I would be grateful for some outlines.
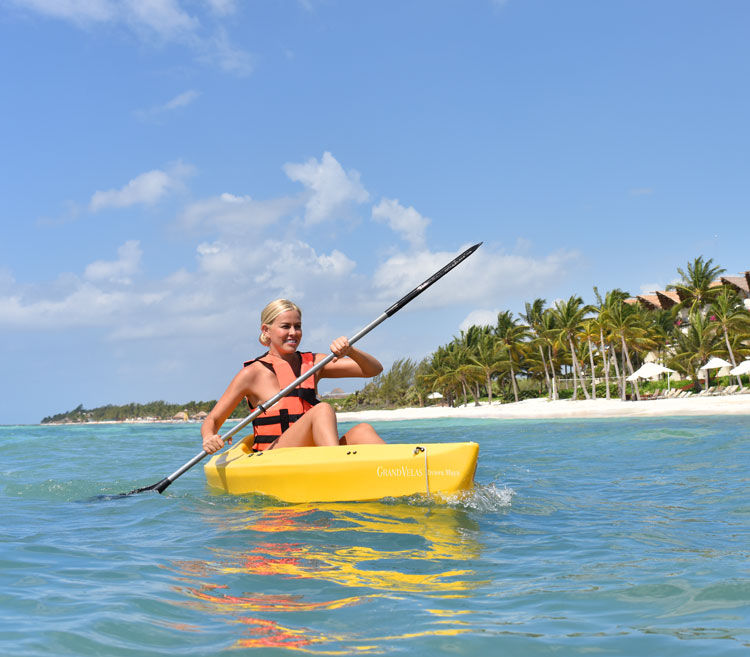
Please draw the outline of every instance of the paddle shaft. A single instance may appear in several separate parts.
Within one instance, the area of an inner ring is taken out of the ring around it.
[[[482,243],[480,242],[466,250],[449,263],[386,310],[378,317],[350,338],[348,344],[353,345],[375,328],[398,311],[477,250]],[[249,415],[229,430],[221,437],[225,440],[233,436],[249,424],[259,415],[265,412],[307,379],[319,371],[334,359],[335,355],[331,353],[271,398],[259,406]],[[134,490],[133,493],[149,490],[155,490],[161,493],[174,481],[206,457],[209,453],[204,450],[173,473],[153,486]]]

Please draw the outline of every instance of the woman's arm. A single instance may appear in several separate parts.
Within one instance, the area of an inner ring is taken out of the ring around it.
[[[354,377],[371,378],[381,373],[383,368],[380,362],[373,356],[350,345],[346,337],[339,337],[331,343],[331,352],[335,355],[334,359],[319,372],[318,378],[339,378]],[[324,355],[319,355],[316,362],[322,359]]]
[[[250,386],[252,379],[251,367],[246,367],[236,375],[214,407],[205,419],[201,427],[201,434],[203,441],[203,449],[210,454],[216,452],[224,446],[224,441],[218,433],[221,427],[237,406],[250,392]],[[226,442],[232,443],[231,436]]]

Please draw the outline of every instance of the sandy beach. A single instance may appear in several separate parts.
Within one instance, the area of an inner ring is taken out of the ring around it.
[[[453,408],[437,406],[338,413],[338,420],[344,422],[363,422],[410,420],[445,418],[526,419],[629,417],[736,415],[750,415],[750,394],[639,401],[626,401],[601,399],[585,401],[535,399],[507,404],[499,403],[463,406]]]

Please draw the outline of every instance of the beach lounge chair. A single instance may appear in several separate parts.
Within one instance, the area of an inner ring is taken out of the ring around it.
[[[736,384],[732,385],[731,385],[724,389],[725,390],[721,393],[724,395],[730,395],[736,393],[739,388],[740,387]]]

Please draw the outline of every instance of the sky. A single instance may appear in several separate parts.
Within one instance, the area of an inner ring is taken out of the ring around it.
[[[575,294],[593,302],[593,286],[639,294],[661,289],[678,278],[677,269],[702,254],[734,275],[749,269],[750,77],[749,3],[742,0],[376,0],[0,0],[0,365],[0,424],[30,423],[77,406],[217,399],[245,360],[263,353],[258,340],[260,311],[272,298],[288,297],[303,307],[304,349],[325,353],[333,337],[352,335],[470,244],[484,245],[459,267],[358,343],[388,366],[401,357],[420,360],[473,324],[494,324],[498,311],[522,312],[525,302],[544,297],[548,304]],[[324,381],[319,390],[360,388],[362,380]]]

